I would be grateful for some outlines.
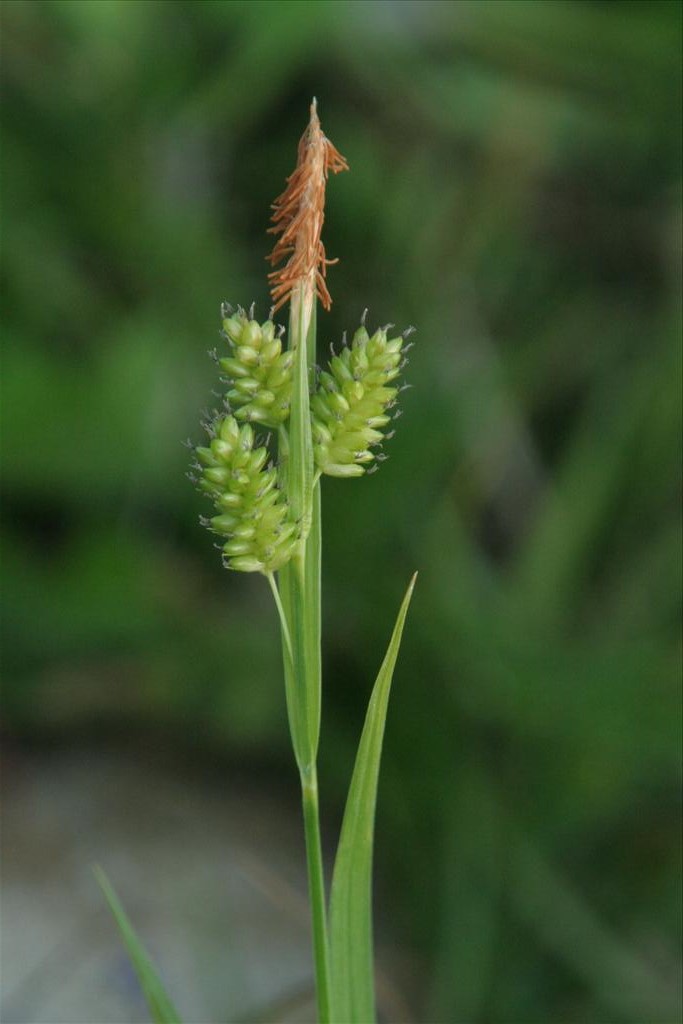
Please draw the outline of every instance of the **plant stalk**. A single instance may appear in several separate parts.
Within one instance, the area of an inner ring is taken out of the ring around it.
[[[331,1019],[330,990],[329,955],[326,914],[326,899],[319,822],[317,772],[314,764],[309,772],[301,772],[302,799],[305,834],[314,959],[319,1024],[329,1024]]]
[[[320,725],[321,662],[320,564],[321,544],[319,482],[314,480],[309,401],[309,374],[315,362],[316,328],[314,278],[301,282],[293,291],[290,312],[290,346],[295,352],[293,393],[289,427],[286,438],[281,431],[281,482],[293,514],[300,525],[301,539],[293,558],[279,572],[279,603],[273,581],[271,585],[282,621],[285,685],[292,738],[301,782],[319,1023],[330,1024],[330,976],[324,876],[321,850],[316,762]]]

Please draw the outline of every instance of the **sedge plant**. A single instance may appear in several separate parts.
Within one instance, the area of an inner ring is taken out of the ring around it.
[[[346,337],[323,371],[316,364],[317,306],[330,310],[326,253],[321,239],[328,176],[349,169],[346,161],[323,133],[314,99],[307,128],[300,140],[296,165],[281,196],[274,202],[271,232],[276,236],[268,277],[274,306],[268,319],[261,324],[250,311],[224,303],[221,310],[224,351],[216,354],[225,390],[224,404],[205,425],[209,441],[195,450],[192,479],[213,504],[213,514],[201,522],[217,535],[224,565],[228,570],[262,574],[272,593],[281,628],[286,705],[293,750],[301,786],[319,1024],[368,1024],[376,1019],[372,939],[371,869],[374,820],[380,757],[391,682],[415,578],[410,581],[370,698],[345,808],[328,903],[321,850],[317,764],[321,717],[321,478],[326,475],[341,478],[360,477],[376,468],[393,417],[409,331],[393,335],[389,326],[369,332],[364,317],[348,343]],[[118,922],[156,1021],[180,1020],[106,878],[98,869],[99,879]],[[289,332],[275,325],[276,313],[289,306]]]

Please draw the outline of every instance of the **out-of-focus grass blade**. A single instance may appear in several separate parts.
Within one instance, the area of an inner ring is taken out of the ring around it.
[[[165,991],[160,979],[105,873],[98,865],[93,870],[98,883],[107,901],[118,926],[126,949],[139,981],[155,1024],[181,1024],[181,1018]]]
[[[375,1020],[374,977],[372,939],[372,904],[371,881],[374,821],[380,759],[390,688],[408,608],[416,580],[417,572],[412,578],[401,606],[384,660],[378,674],[370,700],[348,795],[333,875],[330,908],[330,940],[333,1020],[342,1024],[369,1024]]]

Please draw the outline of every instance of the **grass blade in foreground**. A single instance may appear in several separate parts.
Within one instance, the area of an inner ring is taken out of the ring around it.
[[[372,857],[374,822],[380,759],[390,689],[404,625],[416,578],[416,573],[412,578],[398,614],[390,642],[371,695],[347,800],[333,877],[330,907],[330,946],[331,952],[333,1021],[345,1024],[370,1024],[375,1020],[374,975],[372,944]]]
[[[147,954],[104,871],[97,866],[93,869],[97,881],[107,901],[118,926],[126,949],[137,976],[155,1024],[181,1024],[181,1018],[166,993],[156,971]]]

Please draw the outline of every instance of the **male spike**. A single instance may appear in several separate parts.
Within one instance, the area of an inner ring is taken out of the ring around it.
[[[327,259],[321,237],[324,220],[325,189],[329,172],[338,173],[349,168],[346,160],[323,133],[317,111],[316,99],[311,103],[309,123],[299,143],[296,168],[287,180],[287,187],[273,204],[273,225],[268,232],[279,236],[268,260],[274,267],[284,259],[286,264],[268,274],[275,311],[289,301],[296,284],[310,279],[314,285],[315,292],[326,310],[330,309],[331,297],[325,281],[327,267],[337,261]]]

